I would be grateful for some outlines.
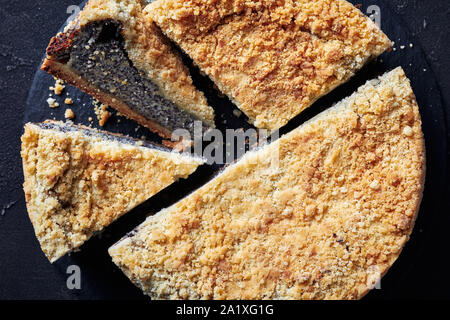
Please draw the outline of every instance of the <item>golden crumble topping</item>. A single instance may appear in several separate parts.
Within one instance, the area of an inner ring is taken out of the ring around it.
[[[133,282],[153,298],[190,299],[360,299],[397,259],[412,230],[422,195],[425,171],[425,149],[418,107],[409,83],[402,69],[398,68],[376,80],[369,81],[354,94],[273,143],[247,155],[209,183],[176,204],[149,218],[130,235],[124,238],[109,250],[113,260]]]
[[[63,131],[55,129],[45,129],[36,124],[29,123],[25,127],[25,132],[22,138],[22,155],[25,181],[24,186],[28,212],[43,251],[52,263],[65,254],[79,247],[94,234],[139,204],[143,202],[178,179],[187,177],[202,163],[200,160],[178,154],[105,139],[100,132],[91,130],[94,134],[87,135],[80,131]],[[81,126],[79,128],[89,129]]]
[[[391,42],[375,24],[347,1],[341,0],[303,0],[289,1],[267,0],[248,1],[244,0],[158,0],[147,6],[145,10],[150,18],[160,27],[165,34],[175,41],[238,107],[248,116],[255,126],[272,130],[280,128],[319,98],[347,80],[370,59],[379,55],[391,46]]]

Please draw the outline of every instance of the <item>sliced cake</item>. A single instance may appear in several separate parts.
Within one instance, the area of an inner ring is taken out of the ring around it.
[[[42,249],[49,260],[53,262],[69,252],[79,247],[95,233],[100,231],[118,218],[171,184],[180,178],[186,178],[198,168],[205,161],[174,152],[166,148],[125,137],[67,123],[49,121],[42,123],[28,123],[25,127],[25,132],[22,138],[22,155],[25,182],[24,188],[29,216]]]
[[[148,5],[145,10],[151,20],[155,22],[167,36],[174,40],[217,85],[248,117],[255,126],[272,130],[280,128],[319,98],[347,80],[370,59],[378,56],[391,46],[391,42],[376,25],[349,2],[342,0],[302,0],[292,1],[258,0],[253,1],[239,0],[158,0]]]
[[[398,68],[376,80],[369,81],[354,94],[273,143],[246,155],[238,162],[224,170],[220,175],[185,199],[149,218],[135,230],[109,249],[112,259],[136,285],[153,298],[182,299],[357,299],[366,294],[397,259],[412,231],[421,200],[425,174],[425,150],[418,107],[409,82],[402,69]]]
[[[89,0],[85,7],[74,21],[67,26],[64,32],[60,33],[52,39],[47,49],[47,56],[41,69],[87,92],[103,103],[116,109],[121,113],[160,134],[163,138],[170,139],[175,129],[187,129],[193,137],[195,121],[199,121],[199,128],[214,127],[214,113],[212,108],[208,106],[204,94],[194,88],[188,69],[184,66],[180,57],[174,50],[168,40],[152,22],[143,18],[142,6],[145,1],[135,0]]]

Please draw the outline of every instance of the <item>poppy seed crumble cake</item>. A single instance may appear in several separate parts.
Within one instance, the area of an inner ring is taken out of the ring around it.
[[[278,129],[315,102],[319,98],[346,81],[369,60],[378,56],[391,47],[391,42],[383,32],[367,17],[350,3],[343,0],[290,0],[286,1],[272,0],[158,0],[148,5],[144,10],[166,35],[179,45],[216,84],[249,118],[256,127],[272,130]]]
[[[83,90],[103,103],[116,109],[124,115],[147,127],[166,139],[170,139],[173,131],[180,128],[188,130],[193,135],[195,121],[201,121],[204,130],[214,126],[214,110],[208,106],[203,94],[194,87],[188,70],[168,40],[152,22],[144,18],[142,11],[145,1],[135,0],[89,0],[85,7],[76,18],[66,27],[65,31],[52,38],[47,50],[47,56],[41,69]]]
[[[52,263],[67,253],[76,249],[91,237],[118,218],[171,184],[180,178],[186,178],[204,163],[203,159],[182,155],[160,146],[147,143],[123,136],[62,122],[48,121],[42,123],[28,123],[25,127],[25,132],[22,138],[22,156],[25,182],[24,188],[29,216],[42,249]]]
[[[135,230],[109,249],[113,260],[133,282],[152,298],[163,299],[357,299],[365,295],[379,278],[384,275],[398,257],[412,231],[421,200],[425,176],[425,151],[419,111],[409,81],[400,67],[375,80],[369,81],[351,96],[282,137],[277,141],[245,156],[210,182],[174,205],[149,218]]]

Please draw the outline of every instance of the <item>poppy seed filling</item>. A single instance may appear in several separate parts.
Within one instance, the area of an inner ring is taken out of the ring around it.
[[[103,91],[112,95],[124,103],[131,109],[149,120],[157,123],[171,131],[178,129],[187,129],[193,137],[194,133],[194,122],[200,120],[177,107],[174,103],[162,96],[157,86],[133,65],[125,49],[125,42],[121,32],[121,23],[110,20],[103,20],[90,23],[83,27],[75,36],[70,47],[63,52],[59,52],[57,59],[64,60],[74,71],[93,85]],[[202,132],[208,128],[202,123]]]
[[[119,134],[115,134],[105,131],[101,131],[96,129],[83,126],[77,125],[70,123],[63,123],[51,121],[51,122],[34,123],[35,125],[44,130],[52,130],[64,133],[73,132],[80,132],[84,135],[90,137],[99,137],[103,139],[108,141],[121,143],[136,146],[149,148],[167,152],[171,152],[172,150],[164,146],[153,143],[146,141],[138,140],[131,137]]]

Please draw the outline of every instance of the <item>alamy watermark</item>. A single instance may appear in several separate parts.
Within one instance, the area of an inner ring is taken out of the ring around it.
[[[246,130],[242,129],[226,129],[224,133],[218,129],[209,129],[204,131],[201,121],[194,121],[194,131],[193,138],[189,131],[185,129],[178,129],[173,131],[171,140],[175,143],[175,149],[181,150],[187,154],[194,154],[202,157],[206,160],[207,164],[229,164],[242,157],[249,151],[252,151],[278,139],[279,135],[278,130],[271,132],[265,129],[256,129],[250,128]],[[278,160],[278,150],[271,150],[277,154],[274,155]],[[274,157],[273,153],[271,156]]]
[[[71,265],[67,268],[66,272],[69,276],[66,281],[66,285],[69,290],[80,290],[81,288],[81,270],[79,266],[75,265]]]
[[[366,12],[369,16],[369,17],[377,26],[381,28],[381,8],[377,5],[371,5],[367,8]]]

